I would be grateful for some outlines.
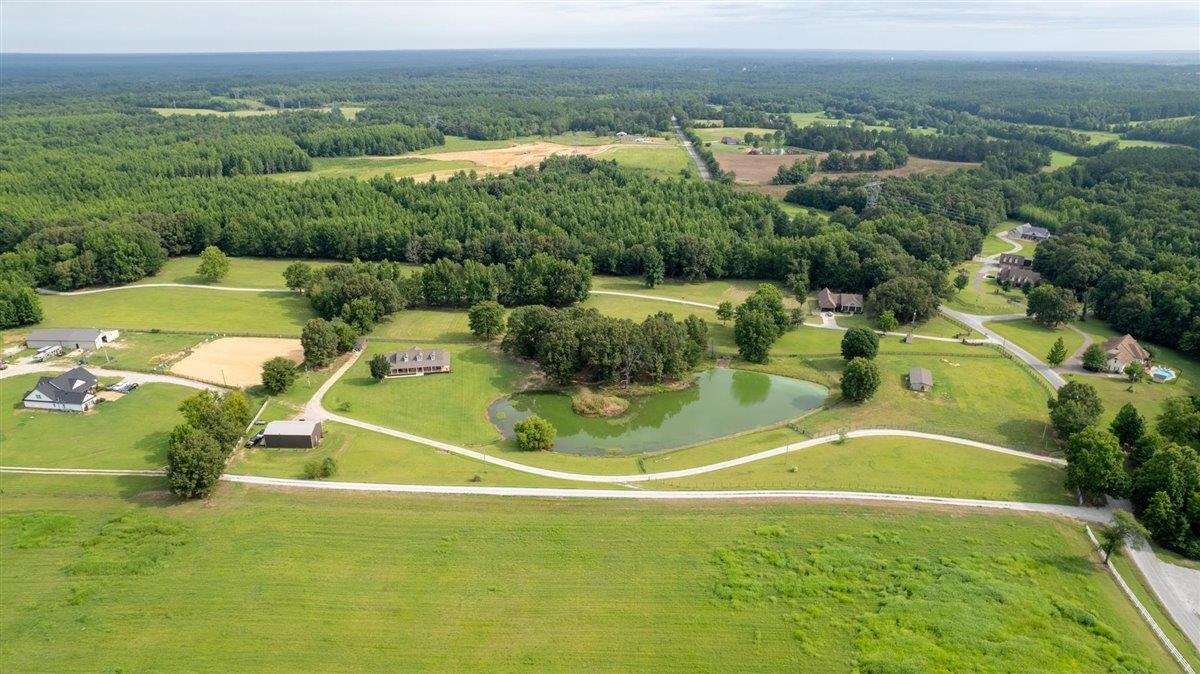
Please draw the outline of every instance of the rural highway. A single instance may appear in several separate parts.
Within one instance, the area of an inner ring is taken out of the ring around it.
[[[701,158],[690,140],[684,134],[681,126],[676,117],[672,116],[672,123],[681,143],[693,161],[701,178],[706,181],[712,181],[712,176],[709,170]]]

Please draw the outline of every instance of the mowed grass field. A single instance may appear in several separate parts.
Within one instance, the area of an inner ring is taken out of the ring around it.
[[[312,171],[297,171],[273,174],[268,177],[293,182],[324,177],[349,177],[365,180],[390,174],[395,178],[403,178],[437,171],[458,170],[469,171],[477,166],[471,161],[443,161],[428,159],[418,156],[388,157],[362,157],[313,158]]]
[[[156,371],[156,366],[180,358],[203,341],[204,336],[195,334],[151,333],[126,332],[121,334],[119,339],[105,348],[86,353],[86,359],[89,364],[116,370],[144,371],[149,372]]]
[[[19,402],[39,379],[39,375],[22,375],[0,380],[0,465],[21,466],[120,469],[157,469],[166,465],[167,440],[171,429],[182,419],[177,410],[183,399],[195,393],[194,389],[169,384],[147,383],[116,401],[102,402],[90,412],[82,414],[23,409]]]
[[[240,287],[286,289],[283,272],[290,264],[301,260],[284,258],[230,257],[230,271],[222,278],[215,282],[210,282],[195,273],[201,261],[198,256],[171,257],[159,272],[136,282],[132,285],[159,283],[171,283],[214,286],[221,287]],[[338,262],[321,260],[302,260],[315,268],[321,268]]]
[[[307,298],[300,294],[240,292],[223,292],[200,288],[136,288],[76,296],[45,296],[41,298],[45,319],[35,327],[66,327],[99,326],[129,330],[149,331],[154,329],[199,332],[239,332],[269,335],[298,336],[305,321],[315,317]]]
[[[373,355],[409,346],[372,342],[358,361],[328,392],[322,402],[326,409],[358,419],[402,430],[425,437],[466,446],[477,446],[499,441],[502,436],[487,419],[487,408],[493,401],[523,387],[521,383],[529,373],[527,366],[482,346],[459,344],[443,345],[451,356],[452,372],[419,377],[386,379],[380,383],[370,377],[368,363]]]
[[[616,148],[610,152],[599,156],[600,159],[613,159],[622,167],[658,178],[678,178],[683,170],[691,168],[695,172],[691,160],[682,145],[660,146],[647,146],[631,145]]]
[[[1083,336],[1066,326],[1060,325],[1052,329],[1028,319],[1019,320],[986,322],[985,326],[991,329],[1007,340],[1028,351],[1036,357],[1044,361],[1058,338],[1062,338],[1069,358],[1084,342]]]
[[[1172,663],[1093,556],[1078,524],[1039,516],[813,504],[654,503],[446,497],[261,490],[225,484],[210,502],[175,503],[163,497],[158,480],[94,478],[81,499],[78,478],[2,475],[0,511],[0,633],[0,670],[9,671],[101,670],[334,671],[347,665],[366,670],[713,671],[1175,671]]]
[[[954,444],[899,437],[850,438],[842,444],[824,444],[732,468],[680,479],[651,483],[656,487],[695,489],[724,489],[735,483],[739,488],[844,490],[933,495],[983,499],[1075,504],[1076,498],[1064,488],[1065,470],[1052,464]]]

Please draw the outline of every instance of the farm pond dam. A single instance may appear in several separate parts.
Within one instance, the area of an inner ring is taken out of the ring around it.
[[[821,405],[828,395],[827,389],[815,383],[763,373],[720,368],[699,373],[691,385],[679,390],[630,397],[629,409],[615,417],[583,417],[573,410],[571,396],[556,392],[527,392],[514,394],[498,400],[487,410],[490,420],[508,438],[513,438],[515,424],[536,414],[550,421],[558,430],[553,451],[581,455],[629,455],[680,448],[782,422]]]

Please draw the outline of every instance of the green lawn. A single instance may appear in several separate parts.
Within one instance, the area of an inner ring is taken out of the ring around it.
[[[474,162],[464,160],[444,161],[429,159],[419,156],[381,157],[360,157],[314,158],[312,171],[298,171],[274,174],[268,177],[292,182],[323,177],[349,177],[365,180],[389,174],[396,178],[403,178],[438,171],[460,170],[469,171],[477,166]]]
[[[1056,340],[1062,337],[1069,358],[1083,343],[1083,337],[1073,330],[1061,325],[1054,329],[1048,328],[1029,319],[989,322],[985,326],[1044,361]]]
[[[182,420],[176,409],[183,399],[195,393],[194,389],[168,384],[145,384],[119,400],[99,403],[90,413],[70,413],[23,409],[19,401],[37,382],[39,375],[23,375],[0,380],[0,465],[116,469],[156,469],[166,464],[167,437],[172,427]]]
[[[474,140],[458,136],[445,136],[443,145],[434,146],[413,152],[412,155],[422,155],[471,150],[482,150],[509,147],[518,143],[513,140]]]
[[[640,277],[602,276],[593,277],[592,289],[641,294],[717,305],[722,301],[732,301],[735,305],[745,300],[762,282],[782,287],[778,282],[734,279],[725,279],[691,283],[675,280],[668,280],[653,288],[648,288]],[[789,306],[799,306],[785,289],[785,303]]]
[[[573,487],[595,485],[555,480],[496,466],[401,439],[336,423],[326,422],[320,447],[309,451],[257,448],[246,450],[244,457],[230,468],[230,472],[288,478],[303,478],[303,464],[333,456],[338,462],[337,480],[413,484],[476,484],[490,486],[540,486]]]
[[[462,310],[441,310],[407,309],[395,314],[389,319],[379,325],[368,337],[373,340],[387,340],[403,342],[405,346],[416,346],[423,342],[451,341],[476,343],[478,341],[470,332],[467,320],[467,312]]]
[[[1044,170],[1052,170],[1072,165],[1078,161],[1079,157],[1059,150],[1051,150],[1051,164]]]
[[[843,445],[827,444],[725,470],[654,484],[674,488],[699,489],[820,489],[920,494],[968,498],[1073,504],[1077,501],[1063,486],[1065,472],[1059,466],[955,444],[898,437],[848,439]]]
[[[219,286],[223,287],[286,288],[283,276],[284,269],[294,262],[302,261],[318,268],[338,263],[334,261],[318,260],[299,260],[291,258],[274,258],[230,257],[230,271],[218,282],[209,282],[195,273],[200,263],[199,256],[180,256],[168,259],[161,270],[152,276],[136,281],[133,285],[153,283],[171,283]]]
[[[631,145],[619,147],[607,153],[598,155],[599,159],[613,159],[621,166],[659,178],[679,177],[684,169],[692,168],[693,164],[685,149],[681,146],[648,146]]]
[[[839,403],[835,394],[829,407],[803,419],[800,425],[813,436],[845,430],[887,427],[943,433],[1044,454],[1053,448],[1051,440],[1042,438],[1046,427],[1045,401],[1050,393],[1029,372],[989,348],[943,343],[917,343],[906,345],[897,341],[888,343],[876,360],[881,369],[882,383],[875,397],[863,404]],[[785,350],[798,350],[785,341],[774,350],[771,364],[747,367],[822,382],[836,390],[844,363],[838,351],[823,355],[784,355]],[[928,393],[909,392],[903,383],[910,367],[921,366],[931,370],[936,386]],[[806,333],[828,332],[819,330],[795,331]]]
[[[192,334],[148,333],[126,332],[121,334],[120,338],[105,348],[87,353],[87,363],[110,369],[151,372],[156,370],[159,365],[171,363],[181,358],[204,339],[203,335]]]
[[[841,120],[827,117],[823,111],[818,112],[796,113],[794,112],[789,114],[795,124],[800,127],[807,127],[814,123],[825,125],[837,125],[840,123],[850,124],[854,121],[850,119]],[[881,131],[890,131],[895,130],[891,127],[882,125],[865,125],[865,129]],[[935,133],[935,130],[929,129],[923,129],[919,130],[914,130],[914,133]]]
[[[678,320],[682,320],[692,313],[705,319],[711,324],[717,323],[715,310],[702,307],[665,302],[659,300],[599,295],[592,295],[580,306],[597,309],[601,314],[622,318],[627,318],[639,323],[647,317],[661,311],[669,312]]]
[[[306,297],[282,293],[226,292],[195,288],[136,288],[134,289],[75,296],[45,296],[41,298],[45,319],[35,327],[70,327],[91,326],[146,331],[155,329],[203,332],[239,332],[294,336],[299,334],[304,322],[315,316]]]
[[[223,486],[210,503],[175,504],[161,495],[161,480],[95,478],[86,500],[72,490],[81,478],[2,475],[0,588],[0,668],[6,671],[100,670],[333,671],[350,664],[363,670],[716,671],[1174,671],[1172,663],[1104,570],[1096,565],[1078,524],[1038,516],[823,504],[652,503],[349,494]]]
[[[368,362],[372,355],[397,349],[397,345],[372,342],[359,360],[326,395],[323,405],[328,409],[362,420],[395,428],[426,437],[466,446],[479,446],[500,440],[500,434],[487,418],[487,409],[491,402],[517,389],[528,371],[522,364],[481,346],[450,344],[444,345],[452,357],[452,373],[410,378],[398,378],[377,382],[369,376]]]

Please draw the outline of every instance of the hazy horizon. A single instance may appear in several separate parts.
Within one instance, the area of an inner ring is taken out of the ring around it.
[[[770,0],[750,3],[722,0],[568,3],[463,0],[432,5],[410,3],[267,0],[234,3],[179,0],[152,3],[121,0],[6,0],[0,10],[0,53],[15,54],[179,54],[358,52],[388,51],[701,49],[763,51],[855,51],[891,53],[1057,54],[1200,53],[1200,2],[1172,0],[1141,2],[1007,2],[970,1],[881,2],[877,0],[789,2]]]

